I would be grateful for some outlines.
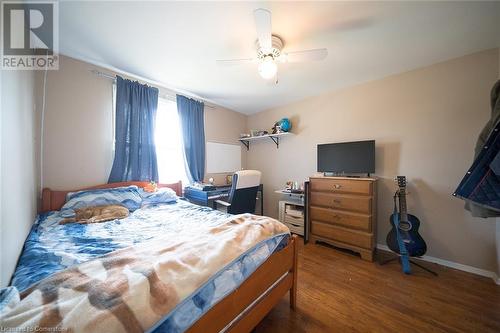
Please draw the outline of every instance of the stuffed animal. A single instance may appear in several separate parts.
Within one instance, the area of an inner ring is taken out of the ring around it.
[[[156,182],[152,181],[144,187],[144,191],[152,193],[157,191],[158,188]]]

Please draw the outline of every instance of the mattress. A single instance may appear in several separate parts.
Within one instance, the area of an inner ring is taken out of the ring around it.
[[[183,230],[196,230],[219,225],[230,217],[230,215],[205,207],[195,205],[179,199],[176,203],[146,206],[133,212],[125,219],[93,224],[73,224],[59,225],[58,222],[63,218],[60,212],[54,211],[39,215],[27,239],[11,284],[20,291],[22,291],[51,274],[109,253],[113,251],[152,240],[156,237],[173,237]],[[245,281],[271,254],[283,248],[288,242],[289,234],[285,233],[269,238],[250,249],[221,269],[197,290],[181,302],[165,317],[149,330],[156,332],[184,332],[206,312]]]

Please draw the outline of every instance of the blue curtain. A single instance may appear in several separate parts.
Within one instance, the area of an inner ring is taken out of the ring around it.
[[[115,156],[108,182],[133,181],[154,181],[158,182],[158,175],[157,162],[154,139],[154,130],[158,101],[158,89],[122,78],[117,75],[116,98],[116,117],[115,140]]]
[[[177,107],[181,126],[186,164],[188,173],[188,176],[192,182],[202,182],[204,177],[205,169],[205,144],[204,121],[204,103],[196,101],[180,95],[177,95]]]

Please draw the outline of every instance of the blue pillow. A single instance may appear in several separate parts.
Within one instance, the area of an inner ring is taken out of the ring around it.
[[[147,192],[140,188],[140,193],[142,197],[144,205],[151,204],[156,204],[169,203],[176,202],[178,198],[176,194],[172,189],[168,188],[160,188],[153,192]]]
[[[133,211],[141,207],[142,199],[137,186],[133,185],[131,186],[103,189],[87,190],[67,193],[66,202],[61,209],[61,211],[73,210],[86,207],[117,204],[124,206],[130,210],[128,211]]]

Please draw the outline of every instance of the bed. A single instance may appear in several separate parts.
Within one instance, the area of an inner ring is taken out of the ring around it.
[[[72,224],[55,227],[69,191],[54,191],[45,188],[42,194],[42,209],[26,243],[11,284],[21,291],[30,289],[32,285],[41,284],[43,289],[43,282],[65,272],[75,266],[85,266],[87,262],[93,262],[125,252],[132,248],[144,248],[144,244],[154,244],[147,247],[164,246],[161,238],[156,236],[161,229],[165,235],[181,235],[184,228],[189,230],[206,227],[211,232],[234,222],[234,218],[226,214],[204,207],[196,206],[182,200],[166,204],[149,206],[137,210],[122,222],[113,221],[84,226]],[[295,309],[296,297],[297,261],[297,237],[279,232],[274,236],[258,242],[251,248],[247,249],[201,284],[159,321],[148,327],[138,326],[133,330],[134,325],[121,323],[129,331],[168,332],[247,332],[253,329],[286,293],[290,292],[290,306]],[[143,188],[148,184],[143,182],[125,182],[95,186],[84,190],[107,189],[131,186]],[[160,184],[160,188],[170,188],[180,197],[182,193],[182,183]],[[263,218],[246,216],[240,219],[255,219],[254,223],[269,223]],[[50,251],[38,252],[41,243],[48,244]],[[149,291],[153,296],[153,288]]]

